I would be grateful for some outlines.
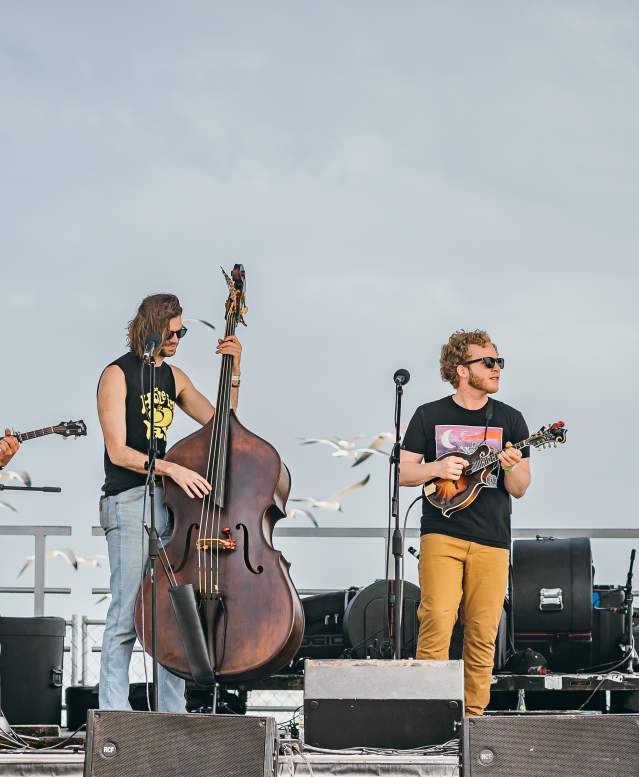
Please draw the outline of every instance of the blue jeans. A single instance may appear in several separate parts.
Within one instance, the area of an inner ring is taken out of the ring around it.
[[[144,485],[100,499],[100,524],[106,535],[110,568],[110,588],[112,597],[107,616],[102,645],[99,692],[99,709],[130,710],[129,697],[129,666],[135,640],[134,615],[136,597],[140,587],[142,570],[148,560],[148,538],[143,526],[143,514]],[[185,681],[158,666],[158,681],[159,710],[170,712],[185,712]],[[171,532],[171,522],[163,500],[163,488],[155,486],[155,518],[158,533],[165,543]],[[147,497],[146,518],[150,524],[150,506]],[[149,676],[152,670],[149,660]],[[144,617],[150,617],[149,611]]]

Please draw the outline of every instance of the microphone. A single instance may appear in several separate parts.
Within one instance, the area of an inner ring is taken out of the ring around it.
[[[158,333],[154,331],[150,332],[145,341],[144,348],[143,360],[148,363],[151,359],[155,351],[159,346],[161,342],[161,339]]]
[[[393,377],[394,382],[399,386],[404,385],[408,383],[410,379],[410,374],[408,370],[404,369],[398,369],[395,373]]]

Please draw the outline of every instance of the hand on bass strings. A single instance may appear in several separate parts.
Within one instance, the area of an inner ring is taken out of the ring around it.
[[[216,354],[229,355],[233,356],[233,372],[238,374],[241,360],[242,346],[239,340],[236,336],[232,335],[218,340],[218,345],[216,350]]]
[[[511,442],[507,442],[504,448],[498,456],[500,462],[504,470],[508,470],[513,468],[521,461],[522,457],[521,451],[513,446]]]
[[[457,456],[449,456],[440,460],[438,463],[439,472],[437,476],[442,479],[455,481],[459,479],[463,471],[469,464],[467,460]]]
[[[179,485],[190,498],[203,498],[211,492],[212,487],[207,480],[198,473],[183,466],[170,462],[164,462],[165,474],[169,476],[178,485]]]
[[[5,435],[0,438],[0,467],[6,466],[18,450],[20,446],[20,444],[10,428],[5,428]]]

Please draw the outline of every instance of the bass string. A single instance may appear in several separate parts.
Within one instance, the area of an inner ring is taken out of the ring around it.
[[[211,538],[209,532],[210,501],[214,496],[214,491],[203,496],[198,536],[198,580],[200,593],[207,594],[209,581],[208,556],[205,545]],[[217,407],[213,420],[205,476],[210,484],[212,480],[212,463],[215,459],[215,453],[218,448],[219,429]],[[219,406],[219,389],[215,405]]]
[[[221,390],[222,390],[221,413],[220,420],[221,432],[220,436],[221,444],[217,462],[216,487],[222,487],[226,473],[226,468],[228,448],[228,434],[230,422],[230,401],[232,374],[232,356],[224,355],[222,369],[223,374]],[[219,576],[220,536],[222,509],[218,505],[215,526],[216,548],[216,590],[219,590]],[[227,336],[234,334],[236,323],[235,316],[232,315],[228,329]]]
[[[213,578],[213,560],[211,543],[213,539],[211,512],[215,512],[215,503],[217,472],[217,463],[222,442],[221,437],[222,432],[221,421],[224,392],[224,359],[222,359],[222,367],[220,371],[220,383],[216,400],[215,417],[213,421],[213,432],[211,438],[212,444],[206,471],[206,477],[212,488],[211,492],[204,497],[202,508],[206,510],[206,519],[204,526],[205,549],[203,550],[204,566],[204,592],[208,594],[213,592],[214,583]],[[225,330],[225,337],[229,331],[229,319],[227,318]]]
[[[208,503],[210,499],[210,494],[206,493],[202,501],[201,517],[200,519],[198,535],[198,587],[200,594],[205,593],[207,588],[207,570],[203,565],[207,558],[206,552],[202,547],[202,537],[207,538],[208,528]],[[213,454],[214,446],[213,444],[216,437],[216,425],[215,420],[212,425],[207,462],[205,473],[207,480],[210,480],[211,463]],[[205,522],[205,509],[207,518]]]
[[[204,533],[205,545],[208,540],[209,552],[203,551],[204,566],[201,562],[201,556],[198,560],[200,568],[204,567],[204,593],[212,593],[214,589],[213,558],[210,545],[211,541],[219,539],[219,530],[214,530],[218,508],[215,502],[215,497],[220,481],[220,453],[224,446],[223,431],[224,407],[226,403],[227,385],[229,369],[227,363],[228,357],[223,356],[219,387],[206,474],[208,479],[212,486],[212,491],[203,499],[202,515],[206,514],[206,519],[200,522],[200,526],[204,525]],[[231,315],[226,322],[225,336],[230,336],[234,328]],[[218,568],[219,557],[216,549],[215,561]]]

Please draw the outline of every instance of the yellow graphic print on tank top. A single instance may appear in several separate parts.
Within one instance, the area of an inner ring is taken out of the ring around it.
[[[154,430],[155,438],[166,441],[167,437],[167,431],[171,424],[173,419],[173,413],[175,402],[169,396],[167,392],[156,387],[154,392],[155,396]],[[149,420],[151,407],[151,395],[148,391],[145,395],[140,395],[141,403],[141,412],[144,417],[144,422],[146,429],[146,438],[150,440],[150,433],[151,425]]]

